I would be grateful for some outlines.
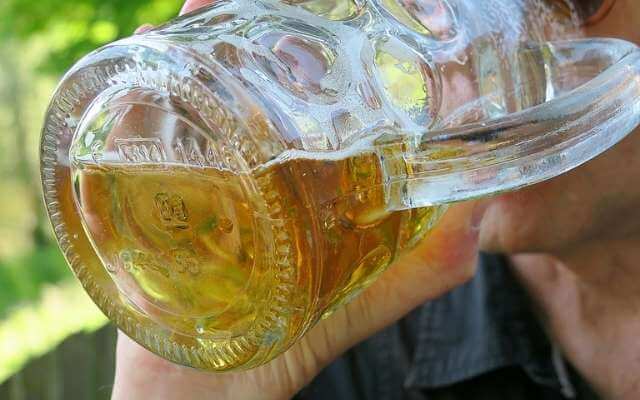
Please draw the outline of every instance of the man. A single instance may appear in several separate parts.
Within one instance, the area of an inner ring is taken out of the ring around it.
[[[597,394],[608,399],[640,399],[640,278],[640,132],[636,131],[608,152],[577,169],[556,179],[479,203],[465,203],[453,206],[429,238],[429,246],[422,245],[403,257],[361,296],[316,326],[290,350],[264,366],[246,372],[210,374],[178,366],[153,355],[122,335],[119,339],[114,399],[281,399],[295,397],[302,399],[527,399],[594,398]],[[640,43],[640,3],[635,0],[576,0],[582,2],[588,36],[615,36]],[[210,2],[204,0],[187,0],[183,11],[187,12]]]

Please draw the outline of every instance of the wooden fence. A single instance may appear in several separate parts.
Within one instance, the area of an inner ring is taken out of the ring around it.
[[[115,327],[110,324],[94,332],[77,334],[68,338],[53,350],[45,355],[31,361],[18,373],[0,385],[0,400],[109,400],[111,395],[114,373],[116,333]]]

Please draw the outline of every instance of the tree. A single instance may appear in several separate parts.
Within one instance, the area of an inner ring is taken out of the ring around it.
[[[7,39],[27,40],[33,36],[44,35],[50,44],[50,53],[42,67],[45,71],[59,74],[69,68],[73,62],[97,47],[121,37],[128,36],[142,23],[160,23],[176,15],[182,2],[182,0],[7,0],[1,0],[0,5],[0,43]]]
[[[37,150],[32,144],[39,133],[38,129],[25,122],[35,114],[42,115],[44,110],[34,112],[27,101],[30,96],[41,96],[43,100],[50,94],[35,89],[32,83],[37,72],[50,74],[56,78],[82,56],[100,46],[117,39],[131,34],[142,23],[160,23],[176,15],[183,0],[0,0],[0,108],[10,121],[10,131],[5,133],[13,137],[7,143],[10,147],[0,149],[0,153],[12,156],[13,161],[3,167],[10,171],[3,170],[29,190],[29,198],[23,200],[32,207],[33,225],[22,227],[29,231],[32,242],[37,248],[48,244],[47,224],[41,204],[40,185],[36,177],[38,167],[34,162]],[[44,43],[35,71],[32,62],[22,50],[35,42]]]
[[[40,206],[40,192],[38,184],[33,178],[32,170],[29,164],[29,149],[27,143],[28,134],[23,113],[23,96],[25,92],[26,80],[21,72],[15,56],[17,53],[13,50],[11,44],[5,43],[0,50],[0,75],[12,78],[0,81],[0,96],[11,117],[11,124],[13,131],[15,147],[14,151],[16,163],[15,168],[16,177],[29,188],[30,198],[25,200],[30,203],[35,220],[31,228],[31,237],[34,245],[40,247],[48,244],[47,235],[44,230],[46,225],[42,208]]]

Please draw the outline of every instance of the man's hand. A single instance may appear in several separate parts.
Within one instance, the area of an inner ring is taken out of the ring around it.
[[[318,373],[320,369],[353,345],[405,315],[413,308],[464,282],[472,276],[476,261],[478,232],[477,227],[478,213],[482,213],[482,207],[466,202],[449,209],[439,224],[417,248],[404,255],[369,288],[353,301],[319,323],[289,350],[266,365],[244,372],[218,374],[202,372],[174,364],[149,352],[123,335],[119,335],[117,351],[117,363],[113,399],[190,399],[286,399],[296,393]]]
[[[567,174],[547,182],[496,198],[489,207],[481,226],[480,242],[483,249],[508,254],[516,272],[533,297],[548,331],[560,346],[570,361],[601,394],[610,399],[640,399],[640,258],[640,129],[619,144],[594,160]],[[587,28],[589,36],[616,36],[640,43],[640,3],[636,0],[618,0],[608,15],[598,23]]]

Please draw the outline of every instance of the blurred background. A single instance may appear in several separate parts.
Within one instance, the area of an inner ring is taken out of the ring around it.
[[[115,330],[84,293],[68,268],[55,242],[42,204],[39,175],[38,144],[43,116],[54,87],[61,76],[73,63],[89,51],[118,38],[130,35],[142,23],[159,23],[177,15],[183,0],[0,0],[0,399],[20,400],[25,399],[106,399],[110,397],[113,373]]]

